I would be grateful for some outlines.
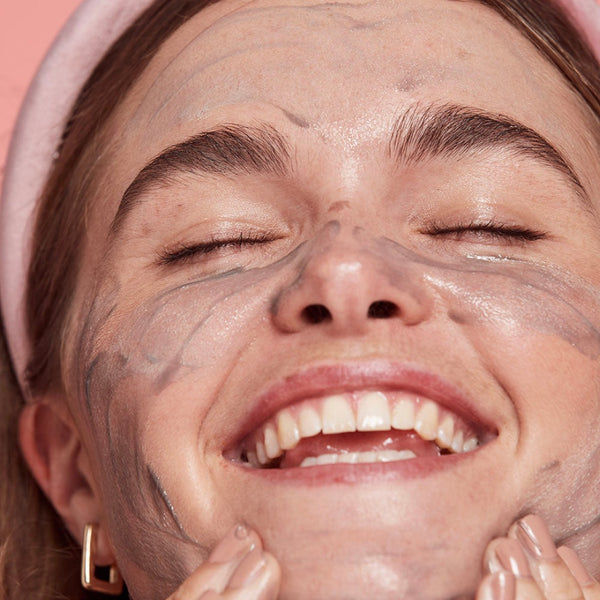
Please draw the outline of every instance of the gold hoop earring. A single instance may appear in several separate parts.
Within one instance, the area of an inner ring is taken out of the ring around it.
[[[95,524],[86,524],[84,529],[82,553],[81,582],[83,587],[88,590],[103,593],[109,595],[120,595],[123,590],[123,580],[117,566],[113,564],[109,568],[108,580],[101,579],[96,576],[96,568],[95,561],[97,530],[98,526]]]

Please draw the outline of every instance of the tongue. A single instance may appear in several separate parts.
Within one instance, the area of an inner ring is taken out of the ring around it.
[[[391,431],[383,432],[360,432],[331,435],[319,435],[301,440],[296,448],[286,451],[280,463],[280,468],[291,468],[299,466],[306,457],[315,457],[325,454],[339,454],[359,452],[394,450],[398,451],[411,450],[417,457],[439,455],[440,451],[439,447],[432,442],[425,441],[414,432]]]

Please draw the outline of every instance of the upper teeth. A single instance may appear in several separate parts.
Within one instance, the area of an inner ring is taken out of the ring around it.
[[[312,437],[320,433],[327,435],[352,432],[387,431],[392,429],[408,431],[413,430],[424,440],[431,441],[441,448],[456,453],[467,452],[476,448],[480,442],[475,433],[454,414],[442,408],[434,402],[409,393],[387,393],[373,391],[371,392],[339,394],[305,402],[283,409],[249,436],[243,444],[248,462],[254,466],[267,465],[286,451],[295,448],[301,439]]]

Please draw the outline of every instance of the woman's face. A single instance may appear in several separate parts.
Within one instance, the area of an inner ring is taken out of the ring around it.
[[[105,525],[134,598],[163,598],[202,561],[228,528],[241,521],[256,529],[283,568],[282,598],[450,598],[474,592],[484,545],[520,515],[534,511],[546,519],[555,538],[569,541],[593,567],[600,509],[600,236],[596,125],[557,71],[496,13],[474,2],[434,0],[294,4],[285,0],[221,1],[200,13],[168,40],[113,119],[89,221],[87,244],[66,350],[66,370],[71,406],[90,458]]]

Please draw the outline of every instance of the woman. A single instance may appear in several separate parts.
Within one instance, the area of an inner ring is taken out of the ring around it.
[[[74,570],[67,537],[82,541],[85,577],[92,590],[119,593],[122,576],[131,598],[581,598],[598,598],[600,443],[598,234],[600,78],[599,64],[559,7],[542,0],[511,2],[440,0],[331,4],[225,0],[212,4],[160,0],[146,7],[124,2],[84,9],[76,28],[94,39],[83,57],[66,40],[55,63],[71,75],[98,62],[107,20],[116,33],[134,18],[80,92],[49,175],[16,143],[3,204],[3,317],[17,380],[8,408],[27,466],[54,509],[18,506],[35,493],[24,475],[4,492],[5,584],[8,597],[83,597],[63,574]],[[40,175],[47,179],[36,210],[25,306],[17,283],[24,272],[7,234],[21,239],[14,199]],[[37,124],[53,119],[54,104],[45,101],[41,112],[23,118]],[[14,479],[14,436],[6,441],[7,478]],[[55,92],[68,105],[69,93]]]

